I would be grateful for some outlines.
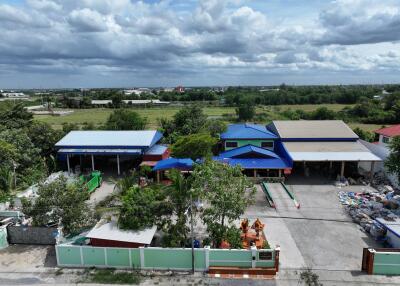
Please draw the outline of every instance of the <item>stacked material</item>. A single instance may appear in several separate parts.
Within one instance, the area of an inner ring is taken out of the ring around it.
[[[389,221],[394,220],[400,216],[400,196],[389,186],[383,186],[375,190],[368,190],[366,189],[359,193],[351,192],[345,192],[343,191],[339,192],[339,198],[341,203],[346,206],[346,209],[352,218],[354,222],[358,223],[364,230],[372,235],[376,239],[381,238],[384,234],[384,229],[374,221],[377,218],[383,218]]]

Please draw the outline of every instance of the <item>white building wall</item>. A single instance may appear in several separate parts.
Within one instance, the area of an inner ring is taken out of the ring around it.
[[[367,142],[363,140],[359,141],[365,146],[374,154],[383,160],[382,162],[375,162],[374,167],[374,173],[377,173],[381,171],[383,172],[394,186],[399,187],[399,183],[396,175],[388,172],[384,166],[384,162],[389,155],[390,154],[390,150],[384,144],[380,144],[378,145]],[[360,162],[358,166],[363,170],[368,173],[371,169],[371,162]]]

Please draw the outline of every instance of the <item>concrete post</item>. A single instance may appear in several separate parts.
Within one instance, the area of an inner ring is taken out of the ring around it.
[[[157,171],[157,183],[160,183],[160,171]]]
[[[118,175],[120,175],[120,159],[118,154],[117,156],[117,165]]]
[[[69,160],[70,156],[71,155],[67,154],[67,162],[68,174],[70,174],[70,161]]]
[[[139,247],[140,263],[140,269],[143,269],[145,266],[144,249],[144,247]]]
[[[280,271],[279,270],[279,266],[280,250],[280,246],[277,245],[275,249],[275,266],[274,264],[276,272]]]
[[[282,174],[282,170],[280,168],[279,170],[279,178],[281,178]]]
[[[251,246],[252,258],[252,268],[256,268],[257,252],[257,247],[255,246]]]
[[[94,160],[94,155],[91,155],[92,167],[92,171],[96,170],[95,169]]]
[[[345,161],[342,161],[341,168],[341,173],[340,174],[342,179],[344,177],[345,165]]]
[[[258,170],[254,169],[254,178],[258,177],[257,176],[257,171]]]
[[[206,246],[204,247],[205,261],[205,266],[207,272],[209,269],[209,256],[210,246]]]
[[[371,163],[370,176],[370,180],[374,179],[373,178],[374,173],[375,161],[372,161]]]

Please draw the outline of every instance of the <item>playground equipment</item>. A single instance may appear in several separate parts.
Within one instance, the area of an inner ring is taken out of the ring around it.
[[[258,249],[263,248],[265,241],[266,243],[266,238],[264,233],[263,230],[265,225],[257,218],[252,225],[250,229],[249,226],[249,220],[246,218],[241,221],[240,229],[242,230],[241,237],[243,248],[247,249],[254,245]]]
[[[87,191],[89,194],[93,192],[96,188],[100,187],[102,183],[102,179],[101,172],[99,171],[94,171],[88,176],[81,175],[80,178],[80,182],[83,191]]]

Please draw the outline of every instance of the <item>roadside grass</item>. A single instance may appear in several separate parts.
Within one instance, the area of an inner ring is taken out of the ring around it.
[[[110,114],[113,112],[113,109],[107,108],[94,108],[92,109],[75,109],[73,114],[62,116],[39,115],[35,115],[35,119],[51,124],[54,128],[61,129],[63,123],[72,123],[80,125],[84,124],[85,122],[92,123],[96,126],[99,126],[105,122]],[[332,110],[337,111],[342,110],[344,107],[352,105],[334,104],[330,104],[314,105],[308,104],[306,105],[288,105],[266,106],[261,106],[257,107],[257,113],[260,117],[260,120],[255,120],[261,122],[270,120],[283,119],[280,113],[285,110],[290,109],[294,110],[299,109],[310,112],[320,107],[326,107]],[[153,107],[145,108],[133,107],[132,109],[148,119],[149,124],[149,128],[158,128],[158,119],[163,118],[170,118],[181,109],[186,107],[170,106],[165,107]],[[227,121],[233,121],[236,117],[234,107],[205,106],[203,110],[205,114],[212,118],[221,118]]]
[[[141,278],[138,272],[132,271],[117,271],[113,269],[96,269],[84,274],[86,275],[82,282],[85,283],[111,284],[138,284],[141,282]]]

